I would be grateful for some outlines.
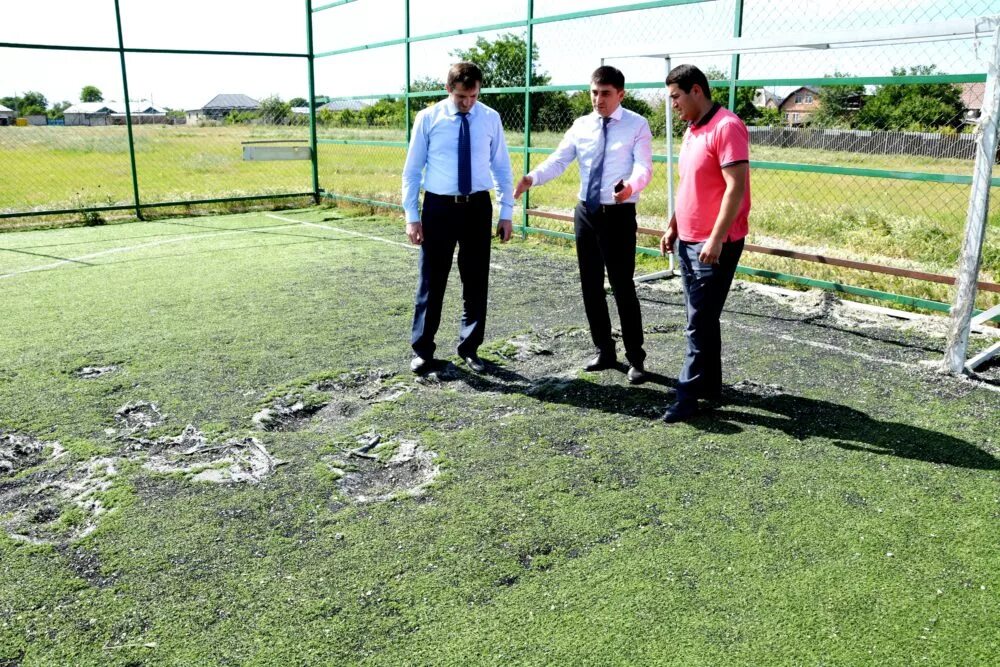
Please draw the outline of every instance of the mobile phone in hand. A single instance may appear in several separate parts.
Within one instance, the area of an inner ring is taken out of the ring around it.
[[[625,189],[625,185],[623,179],[620,179],[614,186],[614,192],[616,193],[620,192]]]

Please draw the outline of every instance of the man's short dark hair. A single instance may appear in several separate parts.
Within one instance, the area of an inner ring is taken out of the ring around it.
[[[666,80],[666,85],[676,84],[684,93],[690,93],[694,85],[698,85],[707,99],[711,100],[711,93],[707,77],[700,69],[693,65],[689,64],[682,64],[673,68],[669,73]]]
[[[605,65],[598,68],[594,71],[591,77],[591,83],[599,85],[610,85],[619,91],[624,90],[625,86],[625,79],[623,73],[615,67]]]
[[[482,72],[478,66],[470,62],[460,62],[452,65],[449,70],[447,78],[447,86],[450,91],[456,84],[460,84],[464,89],[470,89],[482,84],[483,77]]]

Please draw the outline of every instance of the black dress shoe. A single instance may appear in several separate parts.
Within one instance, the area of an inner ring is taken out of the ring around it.
[[[598,354],[590,360],[584,365],[583,370],[591,372],[615,368],[618,366],[616,357],[612,355]]]
[[[485,363],[474,353],[462,357],[469,369],[477,373],[482,373],[485,369]]]
[[[640,384],[644,382],[648,379],[647,374],[642,363],[638,363],[631,365],[627,372],[627,379],[630,384]]]
[[[661,418],[665,423],[676,423],[685,421],[698,414],[698,406],[697,401],[689,400],[675,402],[669,406]]]
[[[433,365],[433,358],[426,358],[419,356],[414,356],[410,363],[410,368],[413,373],[418,374],[423,374],[429,372]]]

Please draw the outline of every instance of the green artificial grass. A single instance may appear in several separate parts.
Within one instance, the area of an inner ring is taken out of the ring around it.
[[[998,391],[928,371],[920,362],[940,359],[944,341],[929,334],[851,323],[784,305],[750,290],[734,290],[723,318],[727,402],[685,425],[658,423],[683,356],[683,301],[674,280],[640,290],[653,382],[633,388],[620,372],[585,373],[578,368],[592,354],[571,251],[528,241],[494,246],[484,375],[471,375],[453,354],[460,306],[457,271],[451,277],[438,344],[447,365],[437,381],[417,382],[406,368],[416,261],[397,220],[334,209],[307,210],[5,234],[0,237],[0,341],[0,432],[60,443],[67,453],[0,476],[0,665],[471,665],[618,664],[622,665],[991,664],[1000,651]],[[191,424],[213,445],[253,436],[282,464],[256,484],[199,482],[184,472],[158,473],[145,467],[159,439],[175,437]],[[10,538],[13,492],[54,480],[93,460],[114,460],[117,469],[98,495],[106,511],[94,519],[72,502],[35,521],[47,537],[40,545]],[[361,503],[344,490],[347,477],[384,468],[405,441],[435,453],[440,473],[421,496]],[[157,405],[163,421],[128,438],[114,413],[142,401]],[[302,399],[303,413],[278,430],[255,429],[255,413]],[[373,433],[382,439],[368,458],[350,452]],[[83,367],[115,367],[92,380],[76,375]],[[97,529],[80,539],[73,532],[92,519]]]

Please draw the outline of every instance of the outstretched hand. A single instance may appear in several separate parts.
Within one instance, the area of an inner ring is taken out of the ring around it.
[[[514,190],[514,198],[519,199],[521,195],[532,187],[533,183],[532,179],[528,175],[524,175],[517,183]]]

